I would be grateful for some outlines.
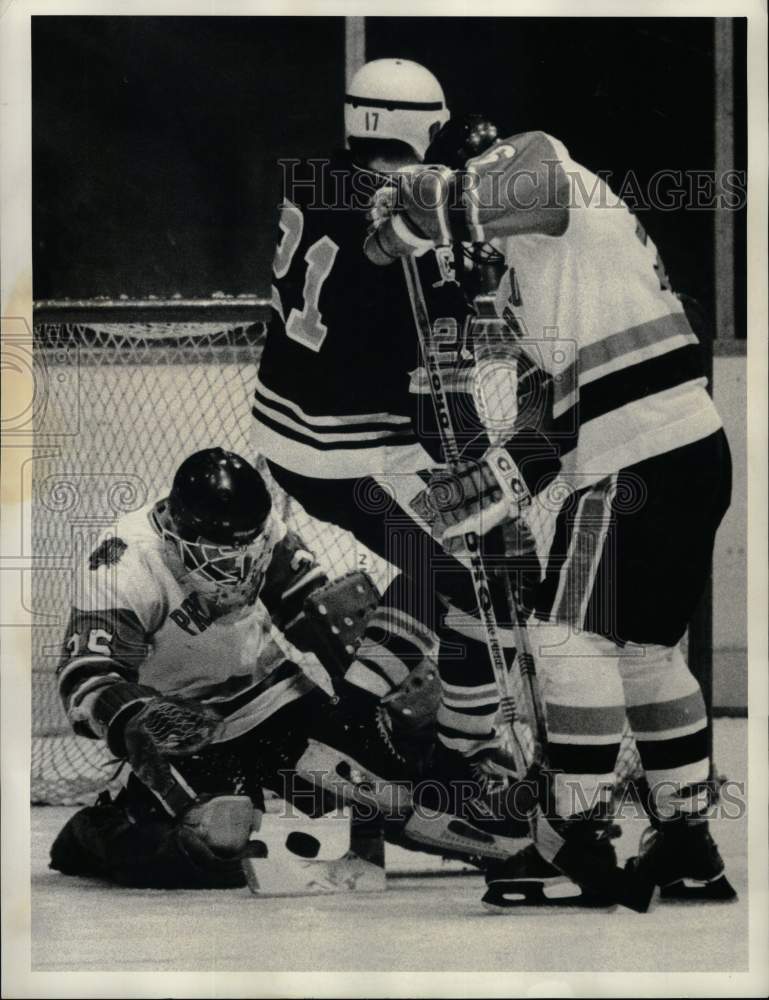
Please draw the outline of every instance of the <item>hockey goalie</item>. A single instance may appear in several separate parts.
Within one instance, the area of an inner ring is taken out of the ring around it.
[[[407,755],[396,748],[392,729],[398,730],[398,695],[387,710],[377,697],[346,682],[342,675],[352,661],[355,634],[379,598],[366,576],[357,572],[332,583],[276,513],[261,473],[237,455],[215,448],[192,454],[178,468],[169,496],[124,517],[84,562],[57,673],[60,696],[76,734],[104,741],[122,766],[120,793],[103,793],[96,804],[80,810],[66,823],[51,848],[51,867],[67,874],[99,877],[132,887],[231,887],[245,885],[243,858],[254,847],[250,836],[260,823],[264,788],[297,796],[297,806],[312,815],[324,814],[337,800],[337,791],[302,775],[311,736],[317,751],[309,764],[324,764],[323,750],[332,745],[387,779],[414,780],[422,767],[419,746],[429,746],[412,724]],[[297,651],[318,653],[314,678],[297,665]]]

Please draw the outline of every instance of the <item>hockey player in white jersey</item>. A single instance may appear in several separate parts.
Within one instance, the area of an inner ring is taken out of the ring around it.
[[[434,243],[481,247],[500,262],[494,312],[510,359],[533,361],[550,374],[550,404],[540,425],[561,465],[558,487],[566,496],[557,519],[543,579],[530,600],[535,653],[546,680],[549,762],[555,770],[555,808],[565,834],[612,851],[600,818],[627,714],[652,793],[649,803],[652,824],[635,865],[652,871],[665,897],[725,900],[735,897],[706,822],[711,793],[707,713],[699,686],[678,645],[704,586],[717,528],[730,502],[730,453],[718,414],[708,394],[697,342],[653,245],[631,213],[602,180],[574,162],[561,142],[543,133],[523,133],[498,142],[476,158],[435,155],[436,165],[413,168],[388,197],[379,196],[366,246],[368,258],[388,270],[399,257],[421,253]],[[435,534],[455,555],[466,531],[487,535],[520,514],[507,483],[484,457],[492,432],[487,426],[485,442],[452,470],[452,503],[439,502],[429,488],[416,504]],[[489,902],[514,906],[534,871],[546,880],[555,870],[531,849],[489,874]],[[459,149],[463,130],[450,122],[442,149]],[[473,409],[473,393],[457,391],[455,403]],[[479,641],[478,625],[468,621],[468,635]],[[445,497],[445,475],[436,483]]]
[[[169,496],[123,518],[83,564],[57,673],[60,694],[70,723],[80,736],[105,741],[117,760],[126,762],[124,787],[115,800],[105,793],[97,804],[75,814],[60,833],[51,851],[51,866],[68,874],[93,875],[134,886],[183,887],[227,887],[246,883],[240,861],[247,847],[254,811],[263,808],[262,787],[286,795],[285,779],[306,749],[308,735],[366,762],[377,775],[392,779],[418,776],[390,737],[399,710],[382,711],[378,698],[348,685],[340,678],[350,661],[348,645],[359,622],[375,608],[378,594],[362,573],[331,583],[297,536],[288,530],[273,508],[269,493],[258,471],[237,455],[214,448],[191,455],[179,466]],[[287,791],[298,796],[297,805],[314,814],[329,808],[328,795],[293,776]],[[314,652],[337,677],[331,678],[316,659],[313,678],[297,665],[297,650]]]

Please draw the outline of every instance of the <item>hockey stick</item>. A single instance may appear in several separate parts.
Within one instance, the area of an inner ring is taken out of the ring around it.
[[[542,795],[541,772],[545,764],[546,730],[544,715],[536,687],[535,666],[515,597],[513,594],[513,631],[521,645],[517,649],[519,664],[525,684],[533,695],[532,705],[536,730],[535,757],[521,785],[533,786],[537,793],[527,813],[531,837],[540,854],[579,884],[598,891],[638,912],[648,911],[655,885],[648,877],[612,866],[596,865],[577,844],[567,842],[544,815],[540,802]],[[427,374],[445,459],[449,463],[459,461],[460,453],[447,401],[445,387],[415,259],[411,254],[401,258],[421,352]],[[471,531],[463,537],[470,556],[471,574],[480,616],[486,632],[486,643],[497,687],[511,733],[515,736],[510,713],[514,707],[486,570],[483,561],[478,537]]]
[[[500,699],[501,710],[507,726],[516,762],[523,775],[530,768],[520,750],[513,724],[515,713],[515,701],[511,691],[509,674],[499,634],[499,629],[493,605],[489,580],[480,549],[480,538],[473,532],[468,532],[464,537],[465,546],[469,554],[472,581],[479,612],[484,629],[486,645]],[[432,331],[415,260],[411,255],[401,259],[415,322],[421,353],[426,370],[445,460],[450,464],[460,460],[460,452],[449,409],[440,361],[433,342]]]
[[[516,662],[530,706],[533,723],[532,733],[533,753],[533,762],[543,768],[547,766],[546,756],[547,732],[546,717],[536,671],[536,664],[531,647],[524,612],[514,592],[507,572],[503,572],[505,595],[510,614],[516,646]]]
[[[366,810],[362,819],[357,813],[352,805],[349,849],[338,858],[326,860],[316,859],[321,844],[314,835],[304,830],[297,830],[283,836],[277,828],[272,836],[264,840],[267,829],[260,830],[260,838],[251,840],[249,855],[242,864],[252,896],[263,898],[310,896],[346,893],[362,893],[380,892],[386,889],[384,838],[378,825],[372,826]]]

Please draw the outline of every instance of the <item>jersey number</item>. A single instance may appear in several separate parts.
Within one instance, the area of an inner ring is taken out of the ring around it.
[[[66,647],[72,657],[76,656],[87,649],[90,652],[107,656],[111,655],[111,650],[109,644],[113,638],[112,634],[101,628],[94,628],[89,631],[87,642],[85,649],[81,646],[81,634],[75,631],[66,642]]]
[[[304,256],[307,266],[303,288],[302,309],[292,308],[285,322],[285,329],[287,336],[311,350],[319,352],[327,334],[327,326],[322,322],[319,301],[323,284],[331,272],[339,247],[329,236],[323,236],[309,247]],[[279,224],[283,234],[275,255],[274,271],[277,278],[282,278],[287,274],[301,239],[304,223],[301,211],[290,202],[285,201],[283,207]]]

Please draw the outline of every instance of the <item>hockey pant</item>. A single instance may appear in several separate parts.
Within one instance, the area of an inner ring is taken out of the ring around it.
[[[607,795],[626,717],[633,733],[647,780],[656,795],[656,807],[673,815],[702,811],[709,774],[709,724],[700,685],[689,670],[679,644],[704,589],[710,566],[716,532],[730,501],[732,467],[725,435],[720,431],[710,437],[635,465],[571,495],[558,516],[543,583],[537,596],[537,623],[529,625],[538,666],[545,680],[550,764],[562,773],[555,779],[559,814],[583,813]]]

